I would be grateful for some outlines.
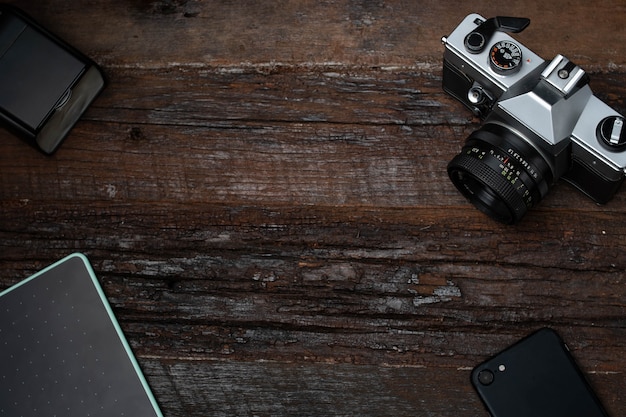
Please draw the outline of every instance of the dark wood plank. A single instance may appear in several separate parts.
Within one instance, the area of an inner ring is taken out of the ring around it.
[[[480,405],[468,386],[469,372],[441,369],[435,371],[419,367],[380,367],[333,364],[251,363],[213,362],[204,363],[178,361],[174,363],[159,364],[147,363],[146,368],[160,376],[159,381],[169,381],[154,388],[162,391],[163,402],[172,410],[172,415],[189,415],[200,409],[205,409],[207,414],[218,416],[247,415],[270,416],[278,415],[303,416],[335,415],[340,416],[423,415],[451,415],[455,413],[472,414]],[[437,401],[443,386],[452,387],[444,393],[463,401],[456,404]],[[187,390],[188,383],[184,382],[185,391],[180,395],[173,395],[181,385],[181,381],[193,381],[192,391]],[[257,401],[251,402],[242,399],[256,396]]]
[[[207,2],[196,0],[110,0],[90,3],[58,1],[44,5],[35,0],[12,1],[36,16],[49,27],[110,67],[120,65],[127,68],[220,66],[226,68],[252,65],[267,68],[286,63],[299,65],[342,64],[361,66],[420,66],[428,70],[439,67],[442,50],[440,39],[447,34],[468,14],[526,16],[532,19],[531,27],[517,37],[530,48],[547,59],[560,52],[588,68],[616,70],[624,66],[626,58],[621,52],[623,40],[622,27],[626,12],[620,1],[607,1],[601,5],[591,2],[574,4],[566,0],[543,2],[509,3],[504,7],[487,0],[442,2],[431,0],[418,2],[407,0],[354,2],[346,0],[320,2],[300,1],[263,2],[215,0]]]
[[[417,415],[423,416],[458,415],[476,415],[481,406],[476,396],[469,387],[469,369],[457,369],[413,367],[378,367],[341,364],[241,363],[235,365],[230,361],[210,362],[196,362],[178,361],[174,363],[158,364],[147,360],[145,367],[159,384],[154,386],[171,415],[180,416],[194,414],[199,408],[214,416],[248,415],[271,416],[275,415],[308,416],[331,415],[346,416]],[[603,398],[604,402],[619,401],[618,391],[624,392],[623,380],[621,385],[613,385],[614,391]],[[599,384],[610,384],[616,382],[603,374],[592,375],[592,382]],[[241,401],[254,397],[256,401]]]

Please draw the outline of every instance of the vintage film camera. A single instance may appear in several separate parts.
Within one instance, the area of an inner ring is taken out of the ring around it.
[[[485,18],[472,13],[464,19],[449,36],[441,38],[445,47],[443,71],[443,88],[483,120],[482,126],[468,137],[461,151],[448,165],[449,176],[460,192],[481,211],[502,223],[513,224],[521,220],[527,211],[541,200],[559,178],[565,179],[599,204],[610,200],[621,184],[626,173],[626,128],[623,117],[593,95],[588,83],[588,76],[582,69],[560,54],[548,63],[506,34],[520,32],[528,26],[530,19],[506,17]]]

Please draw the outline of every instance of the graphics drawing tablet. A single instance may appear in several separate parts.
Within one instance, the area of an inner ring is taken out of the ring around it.
[[[0,416],[21,417],[49,416],[78,417],[95,416],[161,417],[162,415],[86,257],[80,253],[67,257],[25,280],[0,293]]]

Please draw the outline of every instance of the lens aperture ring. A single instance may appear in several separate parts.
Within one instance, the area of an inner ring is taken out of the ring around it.
[[[536,189],[535,184],[536,178],[534,178],[522,167],[517,160],[501,150],[494,147],[488,147],[488,149],[481,151],[476,148],[466,149],[468,150],[466,154],[478,159],[484,164],[493,170],[501,178],[497,182],[501,182],[503,187],[512,188],[521,198],[527,208],[531,208],[539,198],[539,194],[532,191]],[[508,153],[514,153],[511,149]]]
[[[448,166],[448,172],[452,181],[462,194],[479,209],[493,218],[504,223],[516,223],[524,216],[528,209],[537,204],[547,193],[552,180],[552,174],[549,164],[538,151],[510,129],[499,125],[487,124],[469,136],[460,154],[453,159]]]
[[[475,146],[484,149],[486,145],[496,153],[502,156],[502,162],[506,165],[505,169],[518,171],[523,176],[527,186],[533,191],[534,197],[533,205],[535,204],[548,193],[552,178],[551,169],[542,156],[531,146],[527,142],[516,135],[509,129],[503,126],[491,124],[486,124],[480,130],[473,132],[468,138],[464,147]]]
[[[450,164],[450,169],[460,170],[471,176],[493,191],[501,201],[505,202],[511,212],[512,216],[511,221],[504,221],[507,223],[511,222],[522,217],[530,207],[529,202],[523,198],[518,188],[514,187],[512,183],[502,174],[501,169],[498,173],[497,159],[490,155],[479,155],[475,148],[468,151],[470,152],[463,152],[455,157]],[[467,195],[476,192],[466,186],[464,194],[472,200],[474,195]],[[523,182],[518,181],[523,184],[523,188],[528,189]]]

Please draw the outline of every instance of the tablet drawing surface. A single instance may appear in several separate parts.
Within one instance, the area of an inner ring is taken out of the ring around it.
[[[0,295],[0,416],[20,417],[49,416],[68,417],[103,416],[162,417],[157,404],[118,324],[86,257],[80,254],[73,254],[1,293]]]

